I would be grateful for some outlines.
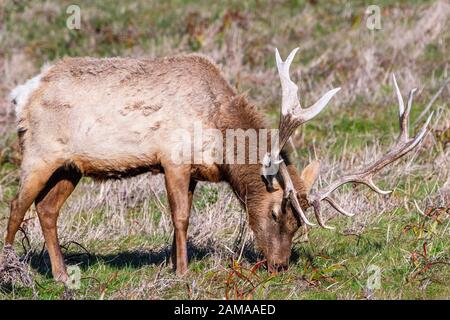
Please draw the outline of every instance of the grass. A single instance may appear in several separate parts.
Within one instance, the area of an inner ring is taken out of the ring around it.
[[[423,216],[414,211],[410,212],[399,210],[383,214],[377,223],[365,229],[363,233],[357,234],[345,230],[346,222],[338,223],[339,233],[316,229],[309,234],[309,242],[294,246],[294,260],[287,272],[273,275],[260,268],[252,261],[237,262],[231,259],[220,261],[220,267],[214,254],[204,255],[199,248],[190,248],[199,256],[191,258],[190,274],[181,280],[171,273],[165,261],[169,254],[166,246],[170,239],[157,239],[145,236],[117,239],[113,244],[107,240],[84,244],[90,250],[90,256],[75,246],[66,256],[70,264],[79,264],[82,270],[82,288],[75,293],[75,297],[94,299],[178,298],[182,299],[197,298],[217,298],[296,299],[401,298],[405,299],[436,298],[447,298],[449,293],[448,282],[450,274],[448,264],[448,237],[445,233],[445,216],[449,214],[444,209],[432,216]],[[58,299],[63,293],[63,287],[55,283],[48,274],[48,269],[42,267],[50,262],[44,257],[45,262],[40,262],[37,277],[39,297],[43,299]],[[381,288],[368,294],[366,287],[367,280],[370,275],[367,268],[372,265],[381,268]],[[18,288],[14,293],[15,297],[32,297],[32,291]],[[9,293],[2,297],[11,298],[13,294]],[[256,266],[255,271],[250,270]]]
[[[440,6],[445,1],[377,1],[382,8],[382,30],[369,33],[364,26],[364,10],[369,3],[336,1],[317,4],[313,1],[279,1],[217,2],[176,0],[172,1],[123,1],[119,6],[112,1],[79,1],[82,12],[82,30],[76,31],[65,28],[67,1],[47,1],[43,7],[38,1],[2,3],[0,14],[7,36],[0,39],[0,65],[4,74],[0,81],[0,230],[6,230],[9,202],[17,193],[19,172],[16,139],[6,97],[9,90],[35,73],[42,63],[69,55],[112,56],[160,56],[196,51],[209,55],[221,65],[226,78],[241,91],[249,89],[250,100],[276,125],[279,105],[279,84],[274,70],[273,47],[277,46],[284,57],[289,49],[300,45],[301,50],[293,65],[293,76],[300,85],[302,104],[306,106],[332,86],[341,86],[342,90],[327,110],[297,133],[295,139],[298,155],[293,157],[300,168],[316,157],[322,160],[321,185],[325,185],[338,175],[371,160],[389,148],[398,133],[397,107],[388,74],[395,71],[404,95],[413,87],[419,88],[411,117],[413,123],[449,73],[450,14]],[[158,176],[143,175],[129,180],[99,184],[85,178],[63,208],[59,222],[59,232],[67,263],[81,267],[81,288],[73,293],[75,299],[444,299],[450,298],[449,215],[449,162],[450,128],[449,91],[445,89],[433,108],[436,112],[431,131],[418,151],[383,171],[376,179],[381,187],[395,189],[390,197],[375,196],[363,187],[346,186],[337,192],[336,200],[357,215],[353,218],[336,217],[332,211],[324,212],[336,231],[312,228],[306,237],[296,237],[289,271],[272,275],[262,268],[252,245],[252,234],[247,228],[245,215],[228,186],[200,183],[195,195],[189,232],[190,272],[185,278],[176,277],[169,263],[172,228],[162,179]],[[23,227],[31,246],[19,234],[15,249],[22,254],[29,249],[29,263],[35,276],[38,299],[64,299],[64,288],[53,281],[36,213],[32,208]],[[17,286],[0,288],[0,299],[28,299],[34,297],[32,290]],[[381,288],[370,290],[366,287],[374,266],[380,268]]]

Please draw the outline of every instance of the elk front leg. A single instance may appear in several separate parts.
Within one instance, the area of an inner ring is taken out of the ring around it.
[[[190,213],[190,211],[192,207],[193,193],[194,195],[195,188],[197,184],[197,181],[193,180],[191,180],[189,185],[188,200],[188,209]],[[176,242],[176,234],[174,231],[173,239],[171,255],[171,259],[174,269],[176,269],[177,263],[177,256],[176,251],[177,253],[176,247],[177,249]]]
[[[169,203],[171,211],[174,228],[174,237],[175,251],[172,255],[175,253],[175,258],[174,265],[176,268],[177,275],[182,275],[186,273],[188,264],[187,247],[187,232],[189,221],[190,205],[193,197],[189,195],[191,182],[190,175],[190,166],[169,166],[164,168],[166,188]]]

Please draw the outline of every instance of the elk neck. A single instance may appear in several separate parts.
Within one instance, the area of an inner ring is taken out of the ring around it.
[[[244,130],[253,129],[259,134],[259,129],[266,129],[270,128],[267,124],[262,114],[257,111],[256,107],[248,102],[244,95],[236,95],[226,104],[220,107],[220,111],[215,116],[215,121],[216,127],[222,131],[224,143],[224,151],[226,142],[226,129],[240,129]],[[245,164],[233,164],[225,163],[219,166],[223,179],[228,182],[242,202],[249,198],[264,194],[266,191],[266,186],[261,175],[261,162],[250,164],[246,162]],[[282,157],[287,161],[289,160],[285,152],[282,152]],[[267,134],[267,145],[270,146],[270,134]],[[246,150],[248,150],[248,144],[246,144]]]

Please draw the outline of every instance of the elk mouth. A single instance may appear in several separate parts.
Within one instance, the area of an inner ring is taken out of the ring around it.
[[[275,274],[287,271],[288,269],[288,263],[271,263],[266,261],[265,266],[266,268],[270,273]]]

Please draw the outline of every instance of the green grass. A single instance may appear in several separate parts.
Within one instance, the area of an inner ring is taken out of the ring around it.
[[[373,291],[372,298],[432,299],[447,298],[449,294],[448,281],[450,277],[450,269],[448,265],[450,240],[445,232],[447,212],[443,209],[432,216],[426,217],[413,210],[396,209],[382,215],[377,223],[369,226],[360,234],[345,233],[347,220],[342,218],[335,223],[338,231],[331,231],[314,228],[309,235],[309,242],[294,245],[293,260],[288,271],[277,275],[272,275],[260,268],[253,274],[249,272],[255,262],[243,261],[234,265],[224,260],[221,268],[217,268],[214,256],[210,255],[192,258],[189,267],[189,274],[180,280],[171,272],[168,263],[170,238],[139,236],[126,237],[112,241],[105,240],[82,244],[90,251],[90,256],[74,245],[65,254],[69,264],[80,264],[82,272],[81,289],[75,292],[75,297],[94,299],[119,297],[126,298],[129,289],[151,284],[159,274],[174,281],[163,288],[160,298],[189,298],[189,286],[195,281],[200,291],[197,298],[224,298],[227,292],[226,285],[230,272],[239,270],[248,277],[248,281],[233,275],[230,286],[241,294],[229,293],[229,298],[286,299],[334,299],[366,297],[366,284],[369,276],[368,267],[373,264],[381,269],[381,288]],[[63,295],[63,287],[52,280],[48,267],[49,261],[45,255],[44,262],[40,262],[36,278],[37,288],[40,299],[57,299]],[[12,292],[0,294],[4,298],[32,298],[32,291],[18,287]],[[151,296],[151,292],[144,291],[136,294],[147,294]]]

